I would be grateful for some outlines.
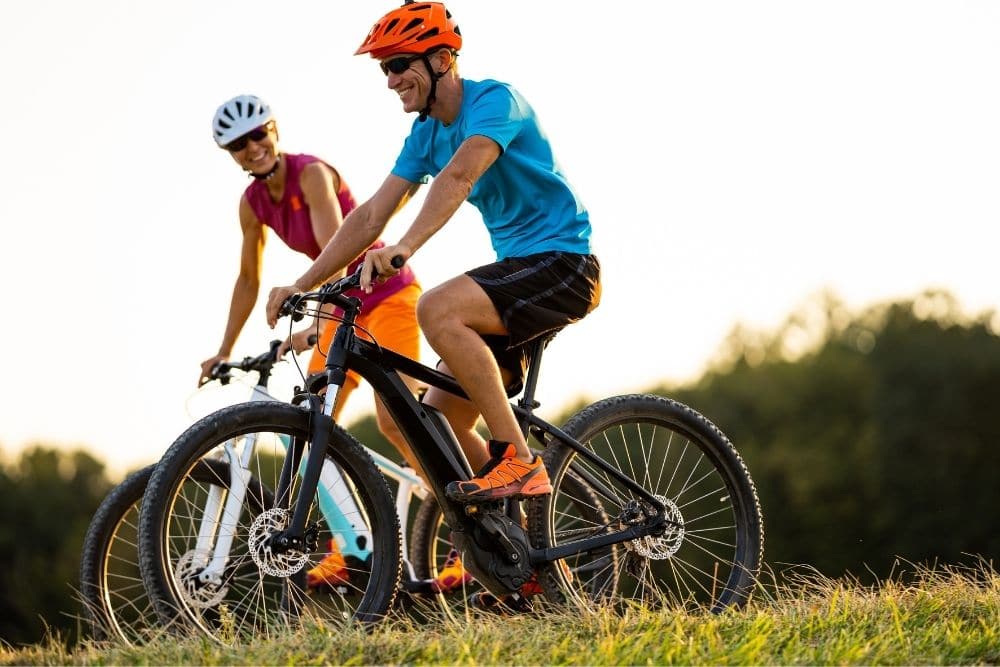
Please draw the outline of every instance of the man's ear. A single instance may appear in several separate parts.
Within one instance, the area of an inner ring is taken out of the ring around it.
[[[433,55],[437,58],[440,55],[440,62],[436,64],[435,70],[441,77],[454,67],[455,61],[455,56],[450,49],[444,48],[445,49],[440,49]]]

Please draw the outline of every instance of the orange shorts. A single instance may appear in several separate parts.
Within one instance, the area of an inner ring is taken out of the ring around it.
[[[367,338],[366,330],[381,346],[415,360],[419,360],[420,344],[420,334],[415,309],[422,290],[418,284],[412,283],[378,303],[370,312],[362,311],[356,322],[359,326],[358,335]],[[326,323],[309,365],[309,374],[323,370],[325,363],[325,351],[329,348],[339,322],[331,320]],[[360,376],[351,370],[347,375],[341,394],[341,402],[360,384]]]

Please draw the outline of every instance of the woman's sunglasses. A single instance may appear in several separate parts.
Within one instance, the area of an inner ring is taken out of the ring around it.
[[[423,53],[411,56],[399,56],[380,62],[380,68],[387,77],[390,72],[397,75],[401,74],[410,68],[411,64],[415,61],[423,57]]]
[[[266,138],[270,129],[270,122],[254,129],[225,145],[225,149],[231,152],[238,152],[244,149],[250,140],[259,142]]]

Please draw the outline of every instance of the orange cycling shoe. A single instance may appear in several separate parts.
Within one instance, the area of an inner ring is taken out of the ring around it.
[[[329,539],[328,544],[329,554],[322,559],[317,566],[307,571],[307,586],[311,589],[325,587],[334,587],[347,584],[349,580],[349,574],[345,560],[335,540]]]
[[[491,458],[477,476],[467,481],[455,481],[448,484],[445,491],[448,497],[459,502],[467,503],[488,502],[510,497],[516,499],[549,494],[552,490],[548,475],[541,458],[537,455],[529,464],[516,459],[516,448],[512,443],[490,440],[488,445]]]
[[[455,550],[452,550],[445,562],[444,566],[439,573],[431,582],[431,587],[434,592],[439,593],[444,593],[449,592],[470,582],[473,577],[463,567],[459,553]]]

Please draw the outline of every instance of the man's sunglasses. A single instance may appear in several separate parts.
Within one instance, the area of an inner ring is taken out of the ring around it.
[[[401,74],[410,68],[411,64],[415,61],[423,57],[423,53],[411,56],[399,56],[380,62],[380,68],[387,77],[390,72],[397,75]]]
[[[259,142],[266,138],[270,129],[270,122],[254,129],[225,145],[225,149],[231,152],[238,152],[244,149],[250,140]]]

